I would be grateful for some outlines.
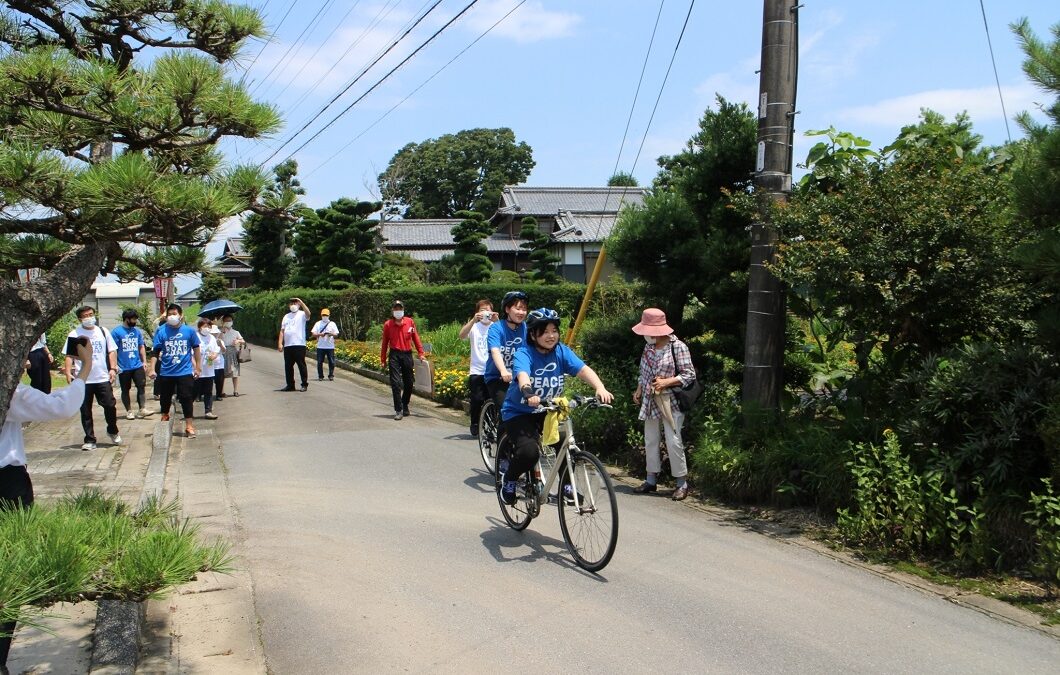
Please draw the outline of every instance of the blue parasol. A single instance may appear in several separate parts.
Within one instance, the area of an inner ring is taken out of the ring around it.
[[[204,318],[216,318],[228,314],[232,314],[243,308],[231,300],[225,299],[219,299],[206,304],[200,311],[198,316]]]

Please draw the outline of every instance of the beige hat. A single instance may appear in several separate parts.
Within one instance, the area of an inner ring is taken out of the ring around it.
[[[662,310],[655,308],[648,308],[643,311],[642,315],[641,322],[632,327],[632,331],[638,335],[655,337],[669,335],[674,332],[672,328],[667,325],[666,315]]]

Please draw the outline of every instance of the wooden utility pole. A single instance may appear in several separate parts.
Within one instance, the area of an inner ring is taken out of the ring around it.
[[[785,300],[781,283],[765,266],[775,258],[777,235],[768,210],[773,202],[787,202],[791,190],[792,144],[797,74],[797,0],[764,0],[763,30],[758,118],[759,122],[755,182],[762,205],[763,221],[752,224],[749,289],[742,399],[747,412],[779,412],[785,339]]]

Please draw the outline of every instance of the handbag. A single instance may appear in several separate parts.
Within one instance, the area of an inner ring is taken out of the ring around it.
[[[704,387],[697,377],[692,382],[687,385],[683,385],[673,391],[679,410],[684,413],[689,412],[703,392]],[[676,372],[676,354],[674,350],[673,341],[670,344]]]
[[[251,348],[249,345],[244,345],[242,349],[237,352],[237,360],[239,363],[243,363],[252,361],[252,357]]]

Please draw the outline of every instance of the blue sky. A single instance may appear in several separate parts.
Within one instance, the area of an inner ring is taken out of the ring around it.
[[[603,185],[612,173],[659,4],[654,0],[529,0],[429,83],[424,82],[519,1],[480,0],[475,7],[296,156],[309,205],[319,207],[339,197],[371,199],[376,176],[403,145],[474,127],[509,127],[532,147],[536,164],[526,184],[542,186]],[[807,0],[800,11],[800,63],[795,156],[799,162],[813,142],[803,132],[833,125],[870,139],[876,148],[886,145],[927,106],[951,117],[965,109],[988,144],[1005,142],[1006,133],[979,2]],[[270,140],[225,142],[230,162],[261,162],[333,96],[430,3],[419,0],[301,0],[281,25],[289,0],[253,0],[277,35],[262,51],[260,42],[249,45],[234,76],[245,74],[255,98],[274,103],[285,117],[286,129]],[[650,130],[644,131],[688,7],[688,0],[667,0],[618,170],[631,171],[645,185],[655,174],[657,156],[680,151],[717,92],[731,100],[757,100],[762,10],[761,1],[696,2]],[[983,0],[1013,139],[1022,135],[1011,117],[1048,99],[1028,82],[1021,69],[1022,54],[1007,24],[1025,15],[1041,37],[1059,20],[1056,3],[1043,0]],[[427,19],[301,136],[271,159],[270,165],[284,158],[467,4],[467,0],[445,0]],[[296,42],[321,7],[321,21]],[[226,226],[218,238],[238,233],[238,223]],[[634,158],[643,137],[643,150],[634,167]]]

